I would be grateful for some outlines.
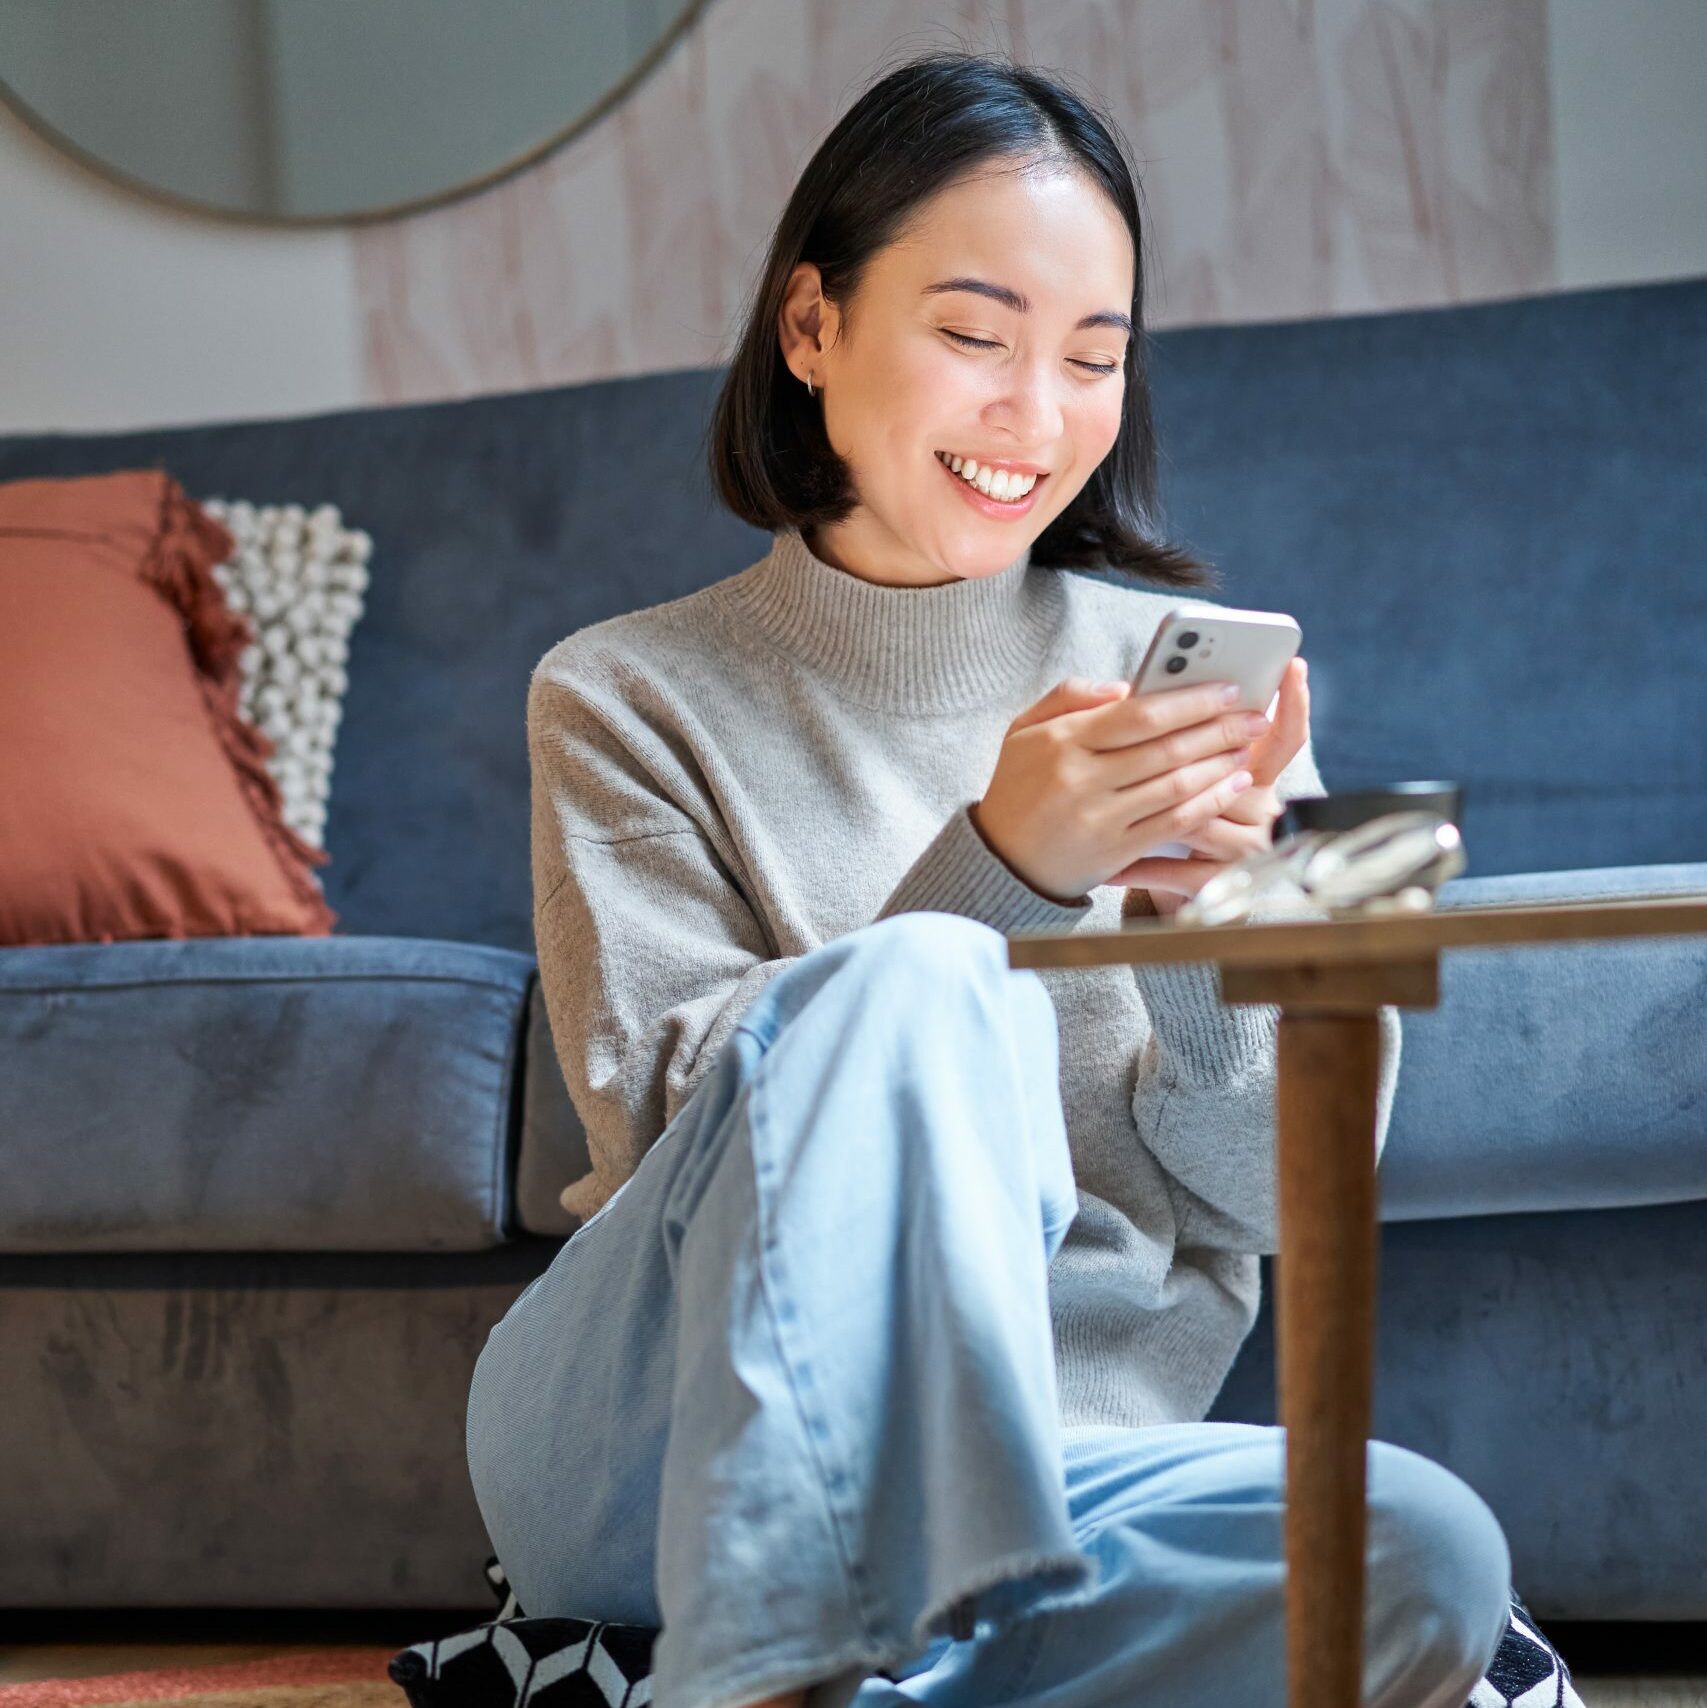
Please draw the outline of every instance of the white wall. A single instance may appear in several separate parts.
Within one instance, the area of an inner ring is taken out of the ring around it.
[[[365,399],[351,243],[345,230],[275,231],[183,214],[117,187],[61,155],[0,105],[0,432],[97,428],[299,414],[355,405]]]
[[[97,429],[312,413],[357,405],[383,393],[365,350],[351,235],[345,230],[276,230],[181,214],[110,184],[55,152],[7,109],[0,106],[0,432]],[[1548,56],[1555,169],[1553,214],[1559,288],[1707,273],[1707,0],[1548,0]],[[1540,0],[1475,0],[1478,5],[1531,5]],[[1406,0],[1414,11],[1450,0]],[[601,146],[590,132],[587,159]]]

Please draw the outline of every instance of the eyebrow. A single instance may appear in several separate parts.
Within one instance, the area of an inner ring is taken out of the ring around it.
[[[1029,313],[1032,304],[1026,296],[1008,287],[971,277],[956,277],[927,285],[922,295],[964,292],[985,296],[1021,314]],[[1126,314],[1113,311],[1102,311],[1084,317],[1076,323],[1076,329],[1108,326],[1124,330],[1130,337],[1134,331],[1132,322]]]

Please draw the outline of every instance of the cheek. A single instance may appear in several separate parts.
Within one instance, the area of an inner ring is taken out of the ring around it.
[[[880,329],[868,335],[857,356],[838,367],[834,386],[851,411],[857,408],[862,416],[876,415],[887,405],[912,400],[942,381],[930,351],[910,348],[904,339],[887,335]]]
[[[916,480],[923,461],[940,444],[947,445],[957,436],[954,424],[976,419],[984,395],[969,383],[965,366],[927,351],[906,360],[887,364],[864,390],[869,437],[866,443],[880,448],[878,459],[893,478],[906,482]]]
[[[901,431],[910,429],[915,440],[921,435],[928,437],[945,422],[959,422],[977,414],[985,400],[985,391],[979,387],[968,364],[956,360],[953,353],[928,346],[891,365],[881,377],[882,403]]]
[[[1086,444],[1095,448],[1097,462],[1111,450],[1118,435],[1122,419],[1124,388],[1119,382],[1111,380],[1096,382],[1085,399],[1081,416],[1081,436]]]

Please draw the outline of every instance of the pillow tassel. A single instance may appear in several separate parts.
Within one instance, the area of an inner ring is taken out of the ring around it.
[[[330,854],[301,837],[284,821],[281,789],[265,762],[274,750],[272,740],[240,714],[241,654],[255,639],[249,617],[231,608],[212,568],[232,555],[236,544],[229,531],[194,502],[176,479],[162,472],[161,520],[155,545],[141,566],[141,575],[182,613],[201,687],[218,738],[232,764],[262,834],[275,849],[292,888],[316,916],[316,928],[331,933],[337,920],[308,868],[327,865]]]

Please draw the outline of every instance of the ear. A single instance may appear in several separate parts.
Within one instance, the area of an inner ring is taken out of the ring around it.
[[[822,380],[824,354],[830,329],[826,323],[834,316],[834,310],[822,296],[820,270],[815,263],[801,262],[794,268],[785,287],[784,299],[778,315],[778,337],[785,362],[798,380],[804,383],[810,373]]]

